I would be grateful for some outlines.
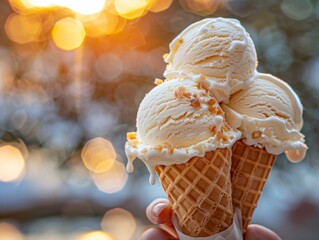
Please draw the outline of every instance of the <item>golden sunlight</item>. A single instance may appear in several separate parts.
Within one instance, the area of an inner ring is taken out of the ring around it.
[[[99,37],[101,36],[113,34],[116,30],[118,25],[119,19],[120,18],[116,15],[106,13],[102,12],[94,21],[86,21],[88,22],[83,21],[82,20],[83,24],[86,28],[87,35],[91,37]]]
[[[0,148],[0,181],[2,181],[6,182],[18,180],[21,176],[24,171],[25,167],[25,160],[22,154],[19,149],[13,146],[9,145],[5,145],[1,147]]]
[[[94,231],[92,232],[86,233],[77,238],[76,240],[113,240],[113,238],[108,234],[104,232],[100,231]]]
[[[147,11],[146,9],[148,5],[148,2],[145,0],[115,0],[114,3],[114,5],[118,14],[119,15],[124,18],[129,19],[133,19],[138,18],[144,15]]]
[[[171,5],[173,1],[174,0],[148,0],[149,4],[148,6],[148,10],[155,13],[163,11],[169,8]]]
[[[34,8],[38,8],[59,7],[64,7],[81,14],[88,15],[94,14],[102,11],[104,8],[106,0],[89,0],[91,1],[83,0],[31,0],[19,0],[21,4],[25,7],[30,9]]]
[[[13,13],[8,18],[5,24],[5,29],[6,33],[10,40],[14,41],[14,42],[22,44],[30,42],[36,40],[40,32],[41,28],[41,22],[36,18],[35,17],[31,18],[26,16],[20,15]]]
[[[81,22],[73,18],[69,17],[62,19],[55,23],[55,25],[51,33],[52,35],[53,40],[57,47],[58,47],[64,50],[72,50],[77,48],[80,47],[86,35],[86,33],[83,26]]]
[[[97,13],[102,11],[104,8],[106,0],[89,0],[91,1],[85,0],[66,0],[68,1],[63,0],[61,3],[61,5],[70,9],[74,11],[75,12],[86,15],[89,15]]]

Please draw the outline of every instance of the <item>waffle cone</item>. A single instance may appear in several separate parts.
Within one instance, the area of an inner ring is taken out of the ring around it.
[[[257,203],[262,193],[265,184],[276,159],[276,155],[270,154],[264,149],[246,145],[246,144],[239,140],[232,146],[232,161],[231,172],[232,190],[233,206],[242,209],[243,229],[245,232],[255,209],[257,207]]]
[[[165,166],[161,165],[156,167],[156,171],[166,194],[170,202],[177,221],[182,232],[187,235],[194,237],[203,237],[212,235],[228,228],[232,223],[233,211],[231,195],[231,181],[230,177],[231,159],[231,148],[224,148],[211,151],[206,153],[204,157],[193,157],[187,163]]]

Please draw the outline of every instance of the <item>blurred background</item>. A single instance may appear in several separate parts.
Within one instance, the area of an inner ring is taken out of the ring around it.
[[[279,156],[255,213],[253,222],[272,228],[284,239],[318,239],[319,230],[319,124],[319,0],[118,0],[0,0],[0,236],[0,240],[122,240],[137,239],[144,230],[151,226],[145,216],[145,208],[155,198],[165,196],[159,184],[149,185],[147,168],[139,161],[135,161],[136,171],[129,176],[125,170],[126,158],[123,150],[127,131],[134,131],[137,108],[144,95],[153,87],[154,78],[161,78],[165,67],[162,56],[169,51],[168,45],[175,36],[188,25],[205,17],[223,16],[239,19],[254,40],[259,60],[259,71],[273,74],[289,83],[300,97],[304,106],[304,132],[309,149],[305,160],[297,164],[290,163],[283,155]]]

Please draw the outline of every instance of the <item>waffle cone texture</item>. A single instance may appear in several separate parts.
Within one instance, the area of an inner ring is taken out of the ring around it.
[[[245,232],[258,202],[265,184],[276,159],[276,155],[271,154],[266,152],[265,149],[246,145],[240,140],[233,145],[232,150],[231,183],[232,181],[232,192],[233,206],[241,209],[243,222],[243,230]]]
[[[194,157],[185,163],[165,166],[161,165],[156,167],[156,171],[158,175],[163,188],[172,206],[172,209],[180,228],[183,233],[192,237],[204,237],[212,235],[227,229],[232,223],[233,213],[233,207],[231,193],[231,175],[230,177],[232,149],[228,148],[222,148],[214,151],[207,152],[204,157]]]

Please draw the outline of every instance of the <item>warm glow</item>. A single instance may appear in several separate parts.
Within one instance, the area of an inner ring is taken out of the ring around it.
[[[58,47],[64,50],[72,50],[77,48],[80,47],[84,39],[86,34],[85,31],[81,22],[69,17],[66,18],[62,19],[57,22],[56,23],[52,31],[52,36],[53,40],[57,47]]]
[[[98,173],[93,174],[93,179],[96,185],[100,191],[107,193],[114,193],[120,191],[125,185],[127,181],[128,177],[125,167],[121,162],[115,161],[110,169],[106,171]]]
[[[114,5],[118,14],[122,17],[126,18],[127,19],[134,19],[142,16],[145,14],[148,4],[146,0],[115,0]]]
[[[8,223],[2,222],[0,222],[0,239],[3,240],[24,240],[24,238],[23,236],[18,229],[14,226]]]
[[[20,0],[21,4],[25,7],[30,8],[38,8],[59,7],[64,7],[69,9],[75,12],[86,15],[94,14],[100,12],[104,9],[105,3],[106,0],[89,0],[91,1],[83,0]]]
[[[46,7],[55,6],[57,2],[60,2],[57,0],[21,0],[22,3],[26,5],[24,6],[40,7]]]
[[[95,231],[91,232],[84,234],[76,239],[77,240],[115,240],[110,235],[101,231]]]
[[[223,3],[223,0],[179,0],[180,3],[185,10],[195,13],[199,15],[207,16],[208,15],[214,14],[217,10]]]
[[[5,146],[0,147],[0,181],[14,181],[20,178],[25,168],[25,161],[23,156],[19,149],[13,146],[9,145],[5,145]]]
[[[149,4],[148,6],[148,10],[152,12],[160,12],[165,10],[169,8],[171,5],[173,1],[174,0],[148,0]]]
[[[39,34],[41,27],[41,23],[38,19],[16,14],[11,14],[8,18],[5,24],[5,30],[7,34],[10,39],[11,40],[17,43],[23,44],[26,43],[36,40]]]
[[[97,13],[103,10],[105,4],[105,0],[63,0],[61,5],[70,9],[78,13],[88,15]]]
[[[101,226],[104,231],[106,231],[111,234],[114,238],[115,239],[128,240],[132,239],[132,237],[136,229],[136,222],[132,214],[126,210],[120,208],[116,208],[109,211],[105,214],[101,223]],[[125,229],[125,231],[122,230]]]
[[[119,17],[115,15],[111,14],[102,13],[93,21],[89,21],[85,23],[84,24],[86,28],[87,35],[91,37],[98,37],[112,34],[116,31],[119,20]]]
[[[115,161],[116,157],[116,153],[113,146],[111,142],[105,139],[98,137],[100,138],[95,138],[87,142],[84,147],[82,151],[81,155],[83,162],[87,168],[93,172],[98,173],[106,171],[111,169]]]

